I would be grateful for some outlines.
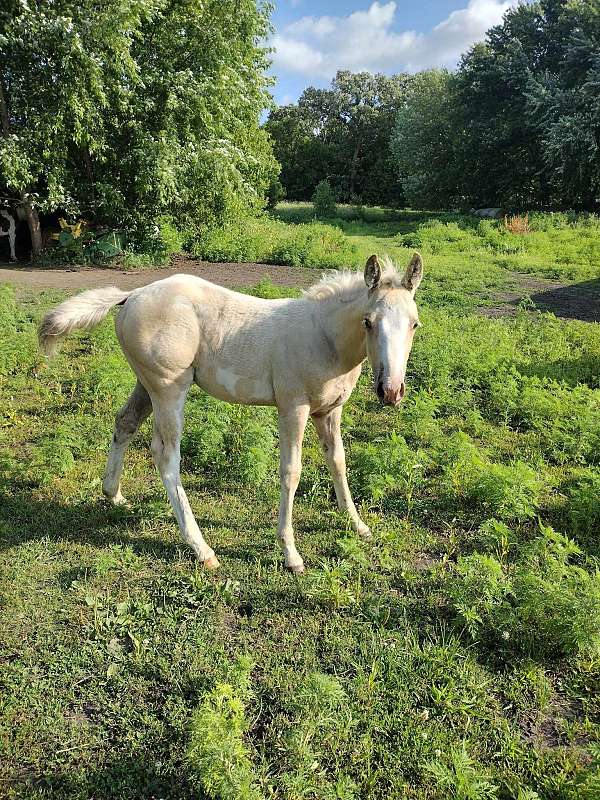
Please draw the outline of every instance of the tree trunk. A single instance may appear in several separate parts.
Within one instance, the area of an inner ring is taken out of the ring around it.
[[[31,254],[33,261],[40,255],[42,248],[41,226],[38,211],[31,203],[26,190],[19,192],[30,232],[31,244]],[[4,137],[10,136],[10,121],[3,83],[0,78],[0,126]]]
[[[356,179],[360,150],[362,141],[360,135],[357,139],[353,155],[349,180],[349,202],[354,202],[354,187]]]
[[[42,233],[38,210],[34,207],[28,199],[25,193],[21,193],[22,203],[24,208],[27,221],[29,228],[31,240],[31,256],[32,260],[36,260],[42,252]]]

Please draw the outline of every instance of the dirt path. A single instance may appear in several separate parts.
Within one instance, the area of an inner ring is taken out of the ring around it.
[[[125,290],[130,290],[177,273],[185,273],[199,276],[217,284],[229,287],[241,287],[254,286],[267,276],[276,285],[304,288],[315,282],[321,273],[317,270],[251,263],[211,263],[181,256],[174,259],[170,267],[130,271],[84,267],[77,267],[57,269],[51,268],[35,268],[31,266],[14,267],[14,265],[0,264],[0,282],[10,282],[16,285],[40,289],[61,289],[74,291],[85,289],[114,285]]]
[[[579,320],[589,322],[600,322],[600,278],[572,284],[560,283],[519,273],[511,273],[516,285],[511,291],[495,293],[494,299],[498,303],[491,307],[482,308],[481,312],[487,316],[509,316],[515,314],[523,298],[529,298],[537,311],[550,312],[561,318]]]
[[[57,289],[74,291],[111,285],[130,290],[176,273],[186,273],[198,276],[227,287],[246,287],[255,285],[265,278],[269,278],[275,285],[305,288],[319,279],[320,270],[251,263],[212,263],[185,256],[174,258],[171,267],[129,271],[83,267],[74,267],[67,269],[39,268],[0,264],[0,281],[37,289]],[[515,314],[523,297],[529,297],[538,310],[551,312],[560,317],[600,323],[600,279],[574,284],[564,284],[520,273],[507,273],[514,281],[514,288],[510,291],[495,293],[493,306],[482,307],[480,312],[488,316],[505,316]]]

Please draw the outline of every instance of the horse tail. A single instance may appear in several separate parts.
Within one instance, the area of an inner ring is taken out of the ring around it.
[[[40,348],[48,357],[52,357],[58,350],[64,338],[73,331],[79,329],[91,329],[100,323],[114,306],[124,303],[130,293],[121,290],[116,287],[108,287],[83,292],[71,298],[49,311],[41,321],[38,331]]]

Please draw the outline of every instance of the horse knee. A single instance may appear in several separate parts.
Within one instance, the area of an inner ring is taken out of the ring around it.
[[[345,472],[346,466],[346,462],[344,453],[334,453],[331,458],[331,463],[333,471],[337,474],[341,474]]]
[[[290,467],[282,469],[280,477],[282,483],[286,489],[295,488],[297,487],[300,480],[301,472],[301,465]]]

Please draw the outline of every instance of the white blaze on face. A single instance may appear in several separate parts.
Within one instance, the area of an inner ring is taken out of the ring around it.
[[[385,310],[379,323],[377,340],[378,348],[378,358],[380,373],[377,377],[383,381],[384,386],[396,386],[404,381],[407,362],[411,347],[412,341],[410,334],[410,328],[412,321],[402,308],[393,307]]]

